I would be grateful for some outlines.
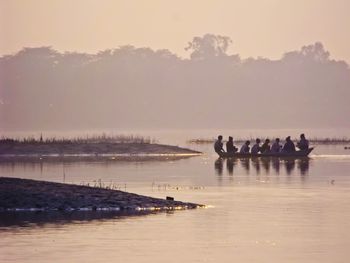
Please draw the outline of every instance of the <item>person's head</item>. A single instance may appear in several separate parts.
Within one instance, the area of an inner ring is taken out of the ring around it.
[[[223,138],[223,136],[221,135],[220,136],[219,134],[218,139],[220,142]]]
[[[301,139],[305,139],[305,135],[303,134],[301,134],[300,137]]]
[[[287,142],[291,141],[291,139],[289,135],[287,138],[286,136],[286,140]]]
[[[233,137],[229,136],[229,141],[232,142],[233,141]]]
[[[267,139],[266,138],[265,143],[269,143],[270,141],[271,140]]]
[[[258,144],[261,142],[259,138],[257,138],[256,141],[257,145]]]
[[[250,141],[248,140],[244,143],[248,146],[250,143]]]
[[[274,140],[278,143],[281,141],[279,140],[281,139],[277,138]]]

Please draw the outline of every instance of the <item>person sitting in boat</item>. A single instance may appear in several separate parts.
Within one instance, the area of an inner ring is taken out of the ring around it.
[[[229,139],[226,144],[226,149],[227,153],[234,153],[238,151],[238,148],[235,147],[233,143],[233,137],[229,136]]]
[[[222,135],[219,135],[217,140],[216,140],[214,144],[214,148],[215,152],[219,154],[225,152],[223,148],[223,146],[222,139],[223,139]]]
[[[259,138],[258,139],[257,137],[256,142],[253,146],[251,150],[251,153],[254,154],[258,154],[260,151],[261,150],[260,143],[261,142]]]
[[[286,139],[286,141],[283,147],[282,151],[284,152],[291,153],[289,152],[294,152],[296,151],[295,146],[293,142],[290,137],[289,135]]]
[[[270,152],[270,144],[269,146],[270,140],[268,139],[267,138],[261,147],[260,150],[261,153],[266,153]]]
[[[240,150],[240,153],[249,153],[250,151],[250,146],[249,148],[250,142],[248,139],[242,146]]]
[[[309,149],[309,141],[306,139],[304,134],[301,134],[300,136],[300,140],[297,144],[297,146],[300,150],[305,151]]]
[[[282,147],[280,144],[280,139],[278,138],[276,138],[274,143],[272,144],[271,148],[270,152],[271,150],[271,153],[279,153],[281,151],[281,147]]]

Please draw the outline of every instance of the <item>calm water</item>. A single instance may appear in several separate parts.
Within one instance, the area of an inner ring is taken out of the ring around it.
[[[242,159],[234,161],[220,161],[212,151],[211,145],[191,146],[193,148],[204,151],[205,155],[173,161],[122,162],[102,161],[91,163],[78,162],[62,163],[0,163],[0,176],[18,177],[59,182],[93,184],[100,180],[107,185],[114,185],[123,190],[158,197],[172,196],[176,199],[210,205],[211,208],[136,216],[90,215],[72,215],[64,217],[55,215],[33,219],[25,215],[15,216],[22,226],[15,225],[1,226],[0,231],[0,262],[267,262],[348,262],[350,257],[350,151],[341,146],[318,146],[309,160],[290,160],[276,159],[265,161],[257,159]]]

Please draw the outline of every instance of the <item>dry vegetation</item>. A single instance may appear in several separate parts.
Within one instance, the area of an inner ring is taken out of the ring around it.
[[[0,141],[0,157],[11,156],[27,156],[34,155],[47,156],[51,155],[60,156],[85,155],[91,156],[106,155],[124,155],[151,154],[155,155],[160,154],[164,155],[175,154],[196,154],[200,153],[189,149],[181,148],[176,146],[157,144],[154,140],[147,137],[128,135],[116,135],[112,136],[104,135],[96,136],[92,136],[69,138],[51,138],[43,139],[42,136],[38,139],[31,137],[12,139],[14,138],[2,138]]]
[[[0,144],[72,144],[76,143],[79,144],[84,143],[88,144],[93,143],[134,143],[147,144],[156,143],[156,140],[149,137],[145,137],[136,135],[112,135],[103,134],[99,135],[94,135],[90,136],[88,135],[84,137],[62,138],[58,138],[54,137],[44,138],[41,135],[39,139],[32,136],[28,137],[21,138],[17,138],[1,137]]]

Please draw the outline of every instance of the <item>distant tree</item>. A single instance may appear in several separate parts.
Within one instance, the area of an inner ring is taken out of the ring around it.
[[[211,34],[207,34],[202,37],[194,37],[192,41],[187,44],[189,45],[185,48],[186,52],[188,50],[192,51],[190,57],[195,60],[208,59],[215,58],[213,57],[227,56],[226,52],[228,48],[232,41],[229,37],[225,36],[215,35]]]
[[[289,52],[284,54],[283,60],[293,61],[294,60],[301,61],[299,60],[308,61],[321,62],[325,62],[329,61],[330,53],[324,49],[324,45],[320,42],[316,42],[316,43],[302,47],[300,51],[295,51]]]
[[[316,44],[305,46],[303,46],[301,50],[301,54],[305,57],[309,58],[315,61],[322,62],[328,61],[330,56],[330,53],[324,49],[323,44],[319,42],[314,43]]]

